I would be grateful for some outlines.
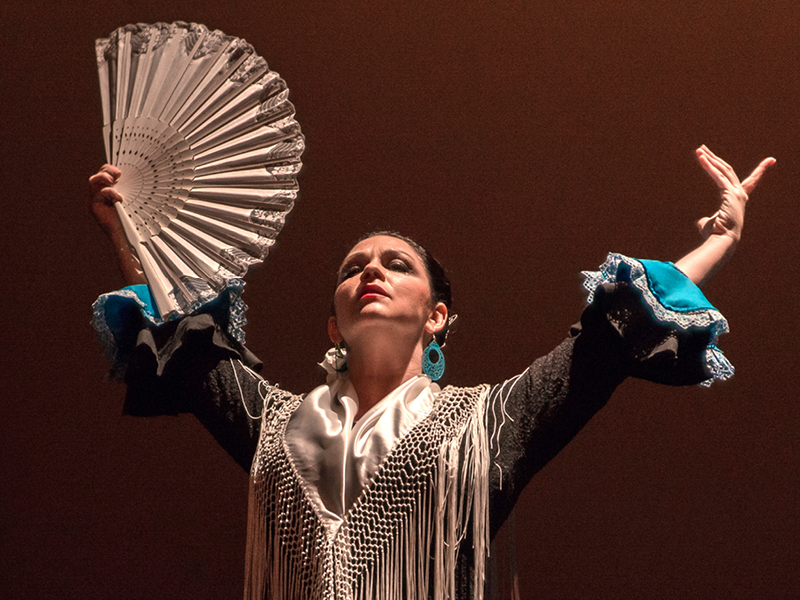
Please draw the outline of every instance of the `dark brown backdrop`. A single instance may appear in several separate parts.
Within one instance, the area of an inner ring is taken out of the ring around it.
[[[237,598],[242,587],[247,478],[191,417],[139,420],[120,416],[123,387],[104,380],[105,363],[88,323],[94,297],[121,284],[103,236],[86,212],[86,179],[103,161],[93,41],[126,22],[189,19],[247,39],[288,82],[308,144],[300,200],[270,260],[248,279],[249,345],[266,362],[266,375],[292,390],[308,390],[320,380],[314,364],[327,348],[325,326],[335,267],[352,240],[375,226],[399,229],[427,244],[451,270],[460,325],[448,352],[448,381],[463,384],[503,380],[558,343],[582,308],[579,270],[597,267],[607,251],[674,260],[697,242],[693,220],[715,209],[715,190],[693,159],[693,149],[705,142],[744,174],[770,153],[780,161],[755,195],[739,255],[705,290],[733,324],[722,345],[738,369],[735,379],[710,388],[669,389],[630,380],[569,447],[534,479],[521,501],[517,523],[523,598],[789,598],[800,593],[798,405],[794,392],[798,188],[799,5],[793,0],[708,2],[645,0],[424,3],[396,2],[142,2],[70,3],[6,0],[2,5],[2,232],[6,342],[2,354],[0,596],[11,598]]]

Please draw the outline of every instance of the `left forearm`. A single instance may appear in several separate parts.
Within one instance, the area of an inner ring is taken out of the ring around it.
[[[711,235],[700,246],[686,255],[676,262],[675,266],[679,269],[696,285],[702,286],[718,268],[722,266],[734,253],[737,243],[731,236]]]

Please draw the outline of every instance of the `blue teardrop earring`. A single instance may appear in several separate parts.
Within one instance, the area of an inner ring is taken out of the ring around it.
[[[433,382],[441,378],[445,369],[445,357],[439,345],[434,338],[424,350],[422,364],[423,371]]]

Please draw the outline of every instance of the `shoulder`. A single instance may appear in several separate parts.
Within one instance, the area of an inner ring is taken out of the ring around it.
[[[472,387],[462,387],[449,385],[445,387],[437,394],[436,411],[440,413],[445,413],[450,414],[457,413],[468,414],[477,411],[482,412],[491,387],[488,383]]]
[[[472,396],[484,394],[489,390],[490,386],[489,384],[482,384],[472,387],[465,387],[449,385],[442,388],[438,395],[441,397],[466,396]]]

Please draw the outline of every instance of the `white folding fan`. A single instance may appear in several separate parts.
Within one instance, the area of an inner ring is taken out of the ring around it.
[[[242,277],[250,265],[263,261],[297,196],[297,178],[304,142],[285,83],[245,41],[191,22],[125,25],[95,43],[104,119],[103,130],[107,161],[123,171],[117,187],[124,200],[115,204],[127,237],[140,260],[162,320],[189,313],[224,288],[230,279]]]

